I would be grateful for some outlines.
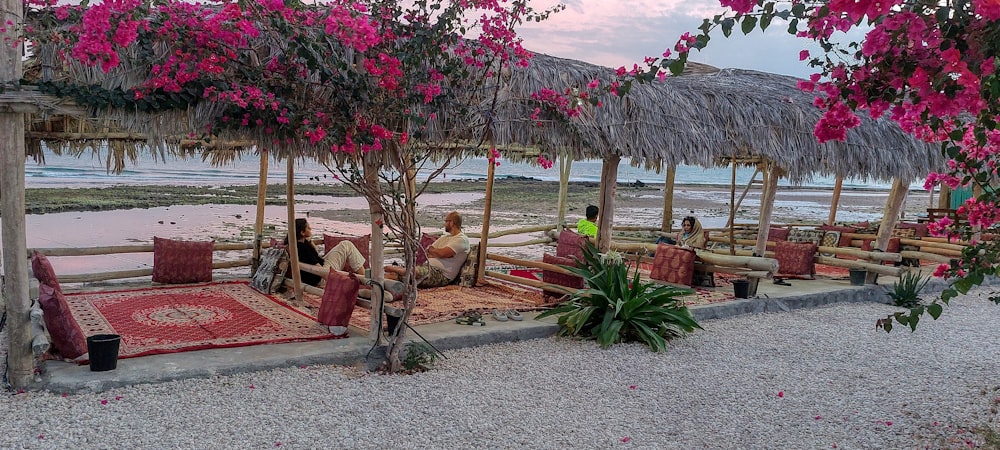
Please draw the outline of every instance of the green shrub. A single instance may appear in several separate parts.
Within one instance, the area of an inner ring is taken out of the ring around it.
[[[897,281],[893,285],[892,291],[886,292],[893,301],[893,305],[907,308],[911,308],[920,305],[920,299],[919,294],[929,281],[931,277],[922,277],[918,271],[908,271],[903,273]]]
[[[673,287],[640,280],[638,269],[629,277],[629,266],[623,262],[620,254],[612,252],[602,256],[589,241],[584,251],[584,258],[579,267],[562,266],[586,280],[588,288],[579,291],[563,304],[540,315],[539,318],[559,314],[559,335],[595,339],[602,348],[621,342],[643,342],[654,351],[663,351],[666,347],[666,341],[701,328],[678,297],[692,293],[690,289]]]

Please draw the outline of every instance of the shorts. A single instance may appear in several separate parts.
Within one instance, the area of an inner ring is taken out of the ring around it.
[[[452,280],[447,278],[442,269],[426,263],[416,267],[415,274],[416,279],[419,280],[418,288],[428,288],[445,286],[450,284]]]

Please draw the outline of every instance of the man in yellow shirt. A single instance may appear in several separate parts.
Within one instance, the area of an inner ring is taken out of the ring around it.
[[[599,210],[597,206],[591,205],[588,205],[585,211],[587,217],[579,220],[577,224],[577,231],[579,234],[594,238],[596,238],[598,228],[596,222]]]

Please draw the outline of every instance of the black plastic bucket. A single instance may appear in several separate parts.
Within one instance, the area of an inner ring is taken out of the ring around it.
[[[867,276],[867,270],[863,269],[850,268],[849,271],[850,280],[850,284],[856,286],[861,286],[865,284]]]
[[[733,284],[734,292],[736,298],[749,298],[749,280],[736,279],[738,280],[733,280]]]
[[[401,316],[397,316],[387,313],[385,314],[386,322],[386,332],[390,335],[395,335],[397,331],[397,327],[399,327],[401,323]]]
[[[107,371],[116,369],[121,338],[120,335],[112,334],[100,334],[87,337],[87,345],[89,356],[91,371]]]

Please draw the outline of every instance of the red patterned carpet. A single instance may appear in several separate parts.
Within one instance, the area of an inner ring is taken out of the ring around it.
[[[538,310],[543,301],[541,291],[533,289],[522,289],[497,283],[491,281],[486,284],[472,288],[454,285],[437,288],[418,290],[417,301],[409,322],[412,326],[447,321],[458,317],[466,311],[475,310],[487,315],[494,309],[514,309],[520,311]],[[354,310],[349,325],[367,331],[370,326],[370,311],[359,307]],[[318,310],[322,299],[318,296],[305,294],[309,312],[314,315]],[[400,307],[401,303],[390,305]]]
[[[104,292],[67,294],[66,299],[72,313],[86,335],[105,334],[117,334],[122,336],[119,358],[205,349],[332,338],[331,334],[313,318],[294,309],[280,299],[256,292],[245,281],[191,286],[175,286]]]

